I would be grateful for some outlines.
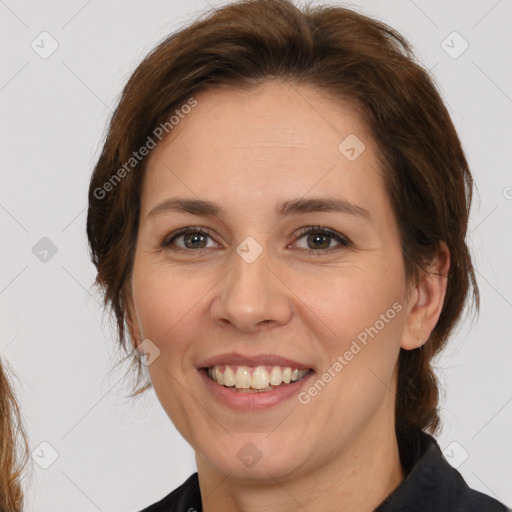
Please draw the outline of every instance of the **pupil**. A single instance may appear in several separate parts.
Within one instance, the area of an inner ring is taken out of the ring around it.
[[[318,241],[324,239],[324,241],[329,238],[329,235],[324,234],[320,234],[316,233],[318,234],[312,234],[310,235],[310,239],[313,243],[314,244]],[[328,240],[327,243],[320,247],[317,244],[316,248],[325,249],[323,248],[328,248],[329,244]]]
[[[200,241],[199,242],[203,241],[204,242],[204,235],[197,233],[193,233],[195,234],[188,235],[186,238],[186,244],[188,247],[188,242],[192,242],[193,246],[195,247],[199,247],[199,245],[194,242]],[[200,248],[204,248],[204,244],[202,246],[201,244]]]

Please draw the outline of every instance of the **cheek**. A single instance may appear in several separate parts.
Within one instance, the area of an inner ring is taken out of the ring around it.
[[[329,273],[303,278],[296,283],[297,295],[302,298],[305,306],[315,313],[316,323],[328,327],[327,341],[336,352],[361,334],[360,338],[364,340],[364,332],[374,326],[385,335],[399,333],[402,321],[399,311],[404,309],[403,304],[402,284],[397,272],[389,273],[383,272],[381,268],[373,268],[369,265],[338,268]]]
[[[368,386],[372,389],[373,385],[380,387],[377,381],[389,383],[395,365],[399,350],[401,335],[404,325],[405,310],[398,280],[394,280],[392,275],[385,277],[366,273],[364,277],[360,276],[352,282],[347,283],[351,298],[342,303],[344,308],[340,311],[338,323],[339,332],[343,332],[342,343],[335,347],[331,346],[331,360],[337,360],[341,356],[350,389],[357,385],[361,390]]]
[[[400,347],[401,332],[404,328],[405,308],[402,302],[403,297],[399,293],[400,283],[391,279],[380,279],[376,274],[355,272],[336,281],[331,281],[333,291],[328,295],[324,294],[325,305],[323,319],[329,326],[334,335],[323,337],[322,342],[327,358],[319,378],[325,381],[329,381],[327,394],[322,394],[321,403],[336,416],[345,414],[348,409],[360,419],[365,417],[384,400],[388,392],[392,387],[392,378]],[[311,390],[312,396],[318,391]],[[343,403],[343,411],[338,408]],[[316,387],[322,389],[322,383]]]
[[[400,332],[403,327],[405,308],[401,303],[398,291],[401,284],[391,276],[385,279],[382,273],[369,272],[370,265],[356,270],[354,266],[350,271],[340,272],[338,278],[329,280],[329,293],[318,284],[304,283],[304,287],[315,291],[317,298],[310,296],[311,304],[316,303],[316,311],[323,322],[316,321],[317,328],[323,323],[328,324],[334,335],[318,336],[326,356],[321,371],[299,397],[299,403],[307,407],[324,434],[318,441],[325,451],[331,450],[331,443],[344,443],[359,432],[375,414],[380,417],[378,411],[392,409],[394,397],[393,375],[399,351]]]
[[[157,264],[140,265],[134,268],[132,283],[132,292],[142,336],[152,341],[159,349],[159,356],[147,368],[155,394],[178,430],[188,440],[188,434],[194,430],[190,419],[198,416],[197,400],[190,400],[189,394],[183,392],[185,371],[191,371],[187,364],[187,351],[194,338],[199,338],[198,329],[200,325],[198,316],[203,305],[201,300],[211,287],[205,287],[204,279],[200,282],[170,268],[163,268]]]
[[[202,301],[207,295],[210,288],[205,280],[199,280],[188,277],[186,273],[170,268],[161,269],[159,265],[140,266],[134,268],[132,287],[133,298],[143,336],[150,339],[158,345],[166,345],[171,338],[174,349],[178,348],[185,333],[198,323],[194,319],[202,308]]]

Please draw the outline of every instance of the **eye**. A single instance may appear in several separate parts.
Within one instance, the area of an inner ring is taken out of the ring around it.
[[[192,249],[205,249],[215,247],[215,245],[207,246],[209,237],[211,239],[209,230],[205,228],[193,227],[186,227],[165,237],[162,243],[163,247],[175,246],[179,249],[185,250]],[[178,240],[182,243],[177,243]]]
[[[325,228],[318,225],[316,226],[310,226],[302,229],[297,240],[305,238],[306,242],[306,247],[298,247],[302,250],[309,250],[309,252],[320,253],[330,252],[341,247],[347,247],[351,244],[348,239],[339,233],[329,228]],[[338,246],[331,247],[333,241],[337,242]]]
[[[334,230],[316,225],[318,226],[309,226],[302,229],[295,243],[296,246],[298,240],[305,238],[306,242],[306,247],[297,247],[301,250],[313,253],[321,254],[335,250],[341,247],[348,247],[350,243],[348,239]],[[197,250],[217,247],[218,244],[212,239],[210,232],[207,228],[195,227],[185,227],[165,237],[161,245],[165,248],[172,248],[180,250]],[[208,238],[214,243],[208,245]],[[333,247],[333,241],[338,245]]]

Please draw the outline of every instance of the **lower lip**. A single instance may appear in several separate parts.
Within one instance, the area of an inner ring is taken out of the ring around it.
[[[234,391],[230,388],[219,384],[208,377],[205,370],[201,369],[199,372],[201,378],[208,389],[220,402],[234,409],[241,410],[256,410],[269,408],[277,405],[297,395],[302,387],[312,378],[314,372],[309,373],[301,379],[293,383],[281,385],[274,390],[263,392],[259,392],[247,393]]]

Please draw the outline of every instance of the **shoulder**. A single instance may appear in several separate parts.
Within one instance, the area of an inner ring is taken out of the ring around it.
[[[161,500],[139,512],[202,512],[201,499],[197,472],[192,475],[182,484]]]
[[[433,436],[420,430],[397,430],[401,461],[408,476],[403,481],[376,510],[376,512],[389,512],[414,510],[418,512],[441,512],[445,511],[470,512],[505,512],[510,509],[492,497],[472,489],[467,484],[460,473],[448,463],[444,457],[436,440]]]

